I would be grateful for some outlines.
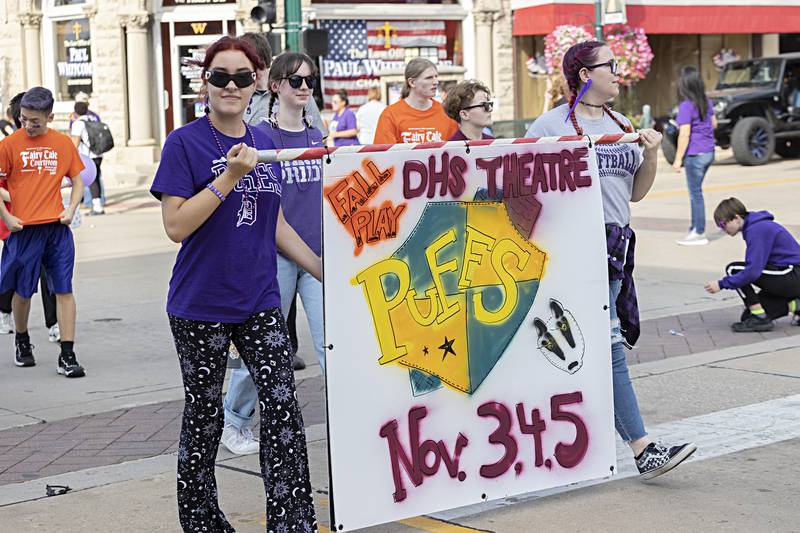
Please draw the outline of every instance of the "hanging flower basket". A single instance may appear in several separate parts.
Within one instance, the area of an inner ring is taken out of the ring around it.
[[[605,27],[605,40],[614,54],[619,65],[619,74],[620,84],[630,86],[644,79],[649,72],[654,56],[643,28],[635,28],[625,25],[610,25]],[[545,49],[544,56],[547,73],[561,73],[563,56],[570,47],[580,42],[589,41],[595,38],[583,26],[563,25],[557,27],[545,37]]]
[[[565,25],[557,27],[549,34],[545,38],[545,50],[544,55],[545,61],[545,65],[548,74],[561,73],[562,67],[563,56],[571,46],[580,42],[593,40],[593,36],[583,26]]]
[[[631,86],[645,78],[649,72],[654,56],[643,28],[633,28],[626,25],[606,26],[605,40],[613,53],[618,63],[618,73],[620,85]]]

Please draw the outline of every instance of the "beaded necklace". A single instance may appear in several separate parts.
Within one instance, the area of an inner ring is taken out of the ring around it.
[[[205,115],[212,134],[222,157],[226,162],[227,166],[227,159],[226,154],[216,132],[216,128],[214,127],[208,114]],[[243,185],[243,190],[244,202],[250,201],[255,202],[258,197],[258,189],[255,190],[255,196],[252,196],[252,191],[248,191]],[[253,148],[256,148],[256,142],[252,131],[248,124],[243,121],[252,143]]]

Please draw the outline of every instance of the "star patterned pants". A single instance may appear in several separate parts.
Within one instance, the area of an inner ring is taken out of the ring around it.
[[[252,316],[243,323],[235,324],[205,322],[168,316],[180,363],[185,393],[185,405],[180,436],[177,471],[177,494],[180,522],[185,532],[230,532],[235,531],[219,508],[214,466],[223,427],[222,391],[229,343],[233,342],[254,379],[260,404],[260,463],[266,494],[267,532],[317,532],[309,474],[304,428],[295,389],[291,350],[284,318],[279,308],[271,308]]]

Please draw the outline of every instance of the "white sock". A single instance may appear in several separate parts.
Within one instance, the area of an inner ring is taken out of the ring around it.
[[[101,199],[99,198],[92,198],[92,207],[94,211],[102,211],[103,207],[102,206]]]

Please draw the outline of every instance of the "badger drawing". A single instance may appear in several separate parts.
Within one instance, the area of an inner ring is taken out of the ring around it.
[[[558,301],[551,298],[549,306],[552,315],[546,322],[537,316],[532,321],[537,333],[537,344],[540,351],[550,363],[559,369],[570,374],[576,373],[582,366],[585,347],[583,335],[573,315]]]

